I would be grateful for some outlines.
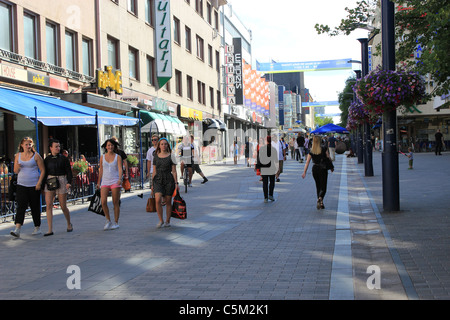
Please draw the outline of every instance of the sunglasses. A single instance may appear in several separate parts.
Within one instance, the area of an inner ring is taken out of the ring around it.
[[[155,138],[157,139],[152,139],[152,141],[158,141],[160,139]]]

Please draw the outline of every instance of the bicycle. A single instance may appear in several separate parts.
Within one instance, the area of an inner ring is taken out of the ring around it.
[[[185,164],[184,169],[183,176],[183,180],[185,188],[185,193],[187,193],[189,181],[189,173],[188,168]]]

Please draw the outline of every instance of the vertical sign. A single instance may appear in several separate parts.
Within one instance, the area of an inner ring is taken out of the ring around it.
[[[236,104],[241,105],[245,104],[244,103],[243,98],[243,72],[242,49],[242,39],[240,38],[233,38],[234,56],[234,67],[235,83],[236,95],[235,93],[236,99]]]
[[[156,40],[156,68],[158,83],[160,88],[166,84],[172,77],[172,55],[171,32],[170,0],[157,0],[155,3],[155,15],[156,21],[155,26]]]
[[[234,75],[235,71],[234,66],[234,47],[231,45],[225,45],[225,67],[226,89],[226,93],[227,103],[230,107],[235,105],[236,103],[235,77]]]
[[[285,121],[284,120],[284,95],[285,87],[283,86],[278,86],[278,96],[279,114],[279,126],[284,126]]]

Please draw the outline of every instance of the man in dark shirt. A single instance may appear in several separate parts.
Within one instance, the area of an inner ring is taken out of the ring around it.
[[[443,136],[439,129],[438,129],[436,134],[435,135],[436,146],[435,150],[435,154],[438,155],[443,155],[441,154],[443,143]]]
[[[305,139],[302,134],[299,133],[297,139],[297,144],[299,148],[299,155],[300,161],[302,164],[303,160],[304,150]]]

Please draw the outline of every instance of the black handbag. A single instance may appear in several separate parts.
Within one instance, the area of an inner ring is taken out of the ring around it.
[[[96,190],[94,194],[91,198],[89,208],[88,206],[88,211],[91,211],[97,214],[104,216],[106,214],[104,214],[101,202],[101,199],[100,190]]]
[[[324,157],[323,160],[324,168],[327,170],[334,170],[334,166],[330,158],[326,157]]]
[[[60,185],[58,177],[51,177],[46,180],[47,190],[52,191],[56,190],[60,188]]]
[[[17,185],[17,174],[14,173],[11,177],[11,178],[8,191],[9,191],[8,194],[9,201],[15,201],[16,197]]]

